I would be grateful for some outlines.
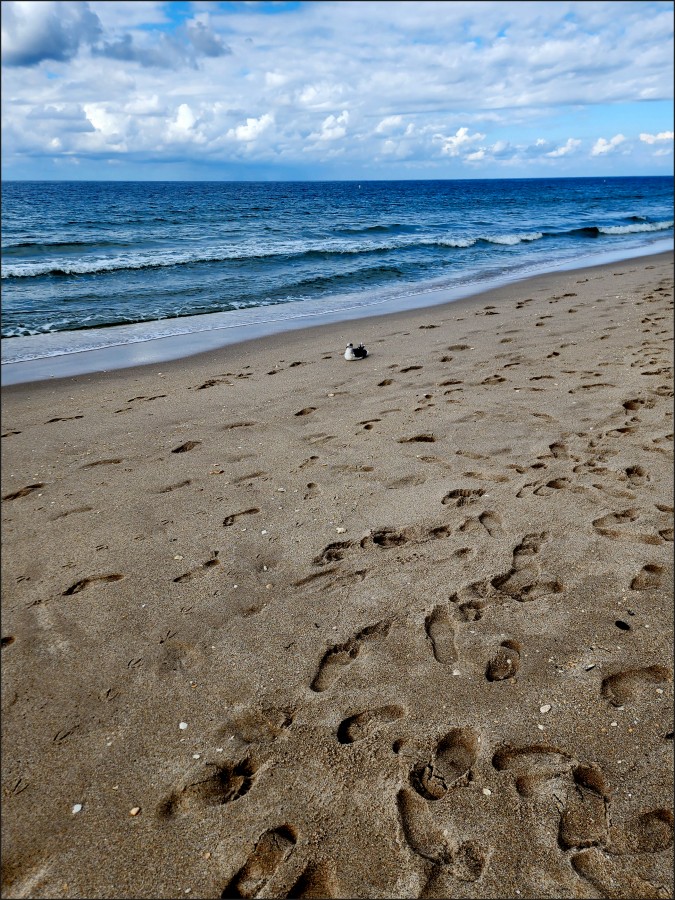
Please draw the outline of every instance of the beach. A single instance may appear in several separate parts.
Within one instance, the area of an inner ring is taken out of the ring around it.
[[[2,388],[2,897],[647,898],[672,898],[673,798],[673,369],[673,256],[671,252],[583,269],[553,272],[441,306],[278,334],[169,362]],[[346,362],[346,343],[366,343],[368,359]]]

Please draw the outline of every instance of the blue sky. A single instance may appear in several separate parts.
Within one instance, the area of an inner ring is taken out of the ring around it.
[[[669,0],[547,0],[464,0],[261,2],[157,2],[153,0],[2,0],[2,179],[233,180],[550,177],[673,174],[673,2]]]

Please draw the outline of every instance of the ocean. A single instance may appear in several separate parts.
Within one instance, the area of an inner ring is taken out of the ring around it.
[[[2,363],[65,357],[86,350],[156,344],[168,336],[181,336],[185,347],[200,333],[226,344],[246,335],[252,327],[264,326],[267,331],[432,305],[535,274],[661,251],[673,248],[673,183],[670,177],[627,177],[444,181],[216,183],[207,182],[4,182],[2,192]]]

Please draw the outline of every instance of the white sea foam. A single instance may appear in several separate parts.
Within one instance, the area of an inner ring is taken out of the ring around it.
[[[484,237],[483,240],[490,243],[506,245],[515,245],[524,242],[536,241],[543,237],[543,232],[529,232],[531,233],[512,234],[489,236]]]
[[[634,233],[654,232],[668,229],[673,227],[674,222],[672,220],[661,222],[634,224],[623,226],[607,226],[599,227],[598,231],[603,234],[612,235],[618,235]]]

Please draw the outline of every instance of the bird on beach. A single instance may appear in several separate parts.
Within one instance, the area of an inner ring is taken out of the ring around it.
[[[363,359],[368,356],[368,352],[363,343],[359,344],[358,347],[354,348],[353,344],[349,343],[346,348],[344,355],[345,360],[350,360]]]

